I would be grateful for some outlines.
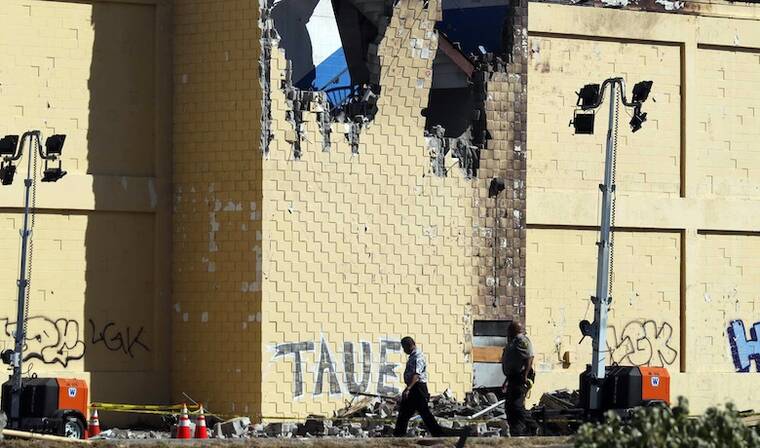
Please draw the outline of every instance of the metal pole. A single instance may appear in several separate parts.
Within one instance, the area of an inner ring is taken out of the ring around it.
[[[605,376],[607,352],[606,334],[608,314],[608,307],[610,302],[609,291],[610,237],[611,227],[611,202],[615,187],[612,183],[613,160],[615,116],[617,81],[612,81],[610,85],[610,100],[609,123],[606,146],[604,181],[600,186],[602,197],[600,236],[598,244],[598,257],[596,295],[592,299],[594,306],[594,320],[592,374],[595,380],[591,383],[590,408],[594,410],[601,408],[601,383]]]
[[[10,413],[9,419],[12,427],[16,427],[19,423],[20,415],[20,403],[22,383],[22,364],[25,333],[24,323],[26,319],[25,312],[25,296],[29,281],[26,276],[26,270],[28,243],[29,236],[30,192],[32,184],[32,159],[34,154],[28,153],[27,176],[24,181],[25,189],[25,195],[23,228],[21,232],[21,246],[20,271],[18,284],[17,315],[15,337],[15,352],[12,360],[13,372],[11,378],[11,385],[12,389]],[[39,143],[39,132],[28,132],[23,135],[21,143],[21,151],[23,152],[24,141],[29,137],[30,151],[33,151],[32,143],[35,137]]]
[[[493,307],[499,306],[497,294],[498,292],[497,275],[498,249],[498,232],[500,223],[499,204],[498,200],[499,198],[499,193],[497,193],[494,199],[495,201],[495,212],[493,248],[493,263],[492,272],[493,284],[492,289],[493,303]]]

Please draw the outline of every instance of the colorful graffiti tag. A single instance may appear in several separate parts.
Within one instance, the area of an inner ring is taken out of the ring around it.
[[[755,371],[760,372],[760,337],[760,322],[756,322],[749,330],[749,338],[747,334],[744,322],[740,320],[731,321],[727,329],[727,334],[735,368],[739,372],[749,372],[753,359],[755,363]]]

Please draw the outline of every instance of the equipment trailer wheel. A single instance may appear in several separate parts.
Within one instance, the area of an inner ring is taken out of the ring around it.
[[[63,436],[67,438],[76,439],[84,439],[84,428],[83,424],[80,419],[73,416],[69,416],[65,418],[63,426]]]

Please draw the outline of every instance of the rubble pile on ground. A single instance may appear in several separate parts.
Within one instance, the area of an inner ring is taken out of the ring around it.
[[[209,428],[209,435],[214,438],[233,439],[266,438],[303,438],[316,437],[361,438],[392,437],[397,411],[397,399],[386,397],[356,395],[331,417],[312,415],[301,421],[284,421],[253,424],[248,417],[240,417],[218,423]],[[457,401],[449,390],[431,398],[429,404],[440,425],[454,431],[469,426],[471,436],[482,437],[509,436],[509,427],[504,416],[504,402],[493,392],[475,391],[467,393],[463,401]],[[543,395],[538,406],[548,409],[569,409],[578,406],[578,391],[559,390]],[[134,439],[169,438],[170,434],[157,432],[142,432],[113,429],[101,432],[100,439]],[[407,437],[423,437],[428,435],[418,415],[410,421]]]
[[[549,409],[564,410],[577,408],[580,400],[579,391],[571,391],[567,389],[558,390],[543,394],[538,405]]]
[[[301,422],[277,422],[244,426],[238,424],[234,430],[220,432],[222,425],[229,425],[232,421],[217,425],[215,433],[227,438],[243,438],[254,437],[259,438],[324,437],[355,438],[392,437],[397,411],[396,399],[372,396],[355,396],[345,407],[335,412],[332,417],[312,415]],[[509,434],[504,418],[503,404],[494,393],[471,392],[467,394],[464,401],[458,402],[449,390],[430,399],[430,408],[442,427],[454,430],[467,426],[473,427],[472,436],[505,436]],[[408,436],[426,436],[427,433],[418,415],[410,421]]]
[[[555,415],[561,415],[564,411],[577,410],[580,406],[580,399],[579,390],[571,391],[567,389],[562,389],[543,394],[538,403],[531,411],[534,418],[540,425],[542,435],[569,435],[575,433],[580,423],[579,417],[577,414],[573,417],[568,415],[564,418],[547,418],[549,413],[555,413]]]
[[[140,431],[124,430],[116,428],[103,431],[96,436],[90,437],[90,440],[141,440],[164,439],[169,439],[170,435],[169,433],[157,431]]]

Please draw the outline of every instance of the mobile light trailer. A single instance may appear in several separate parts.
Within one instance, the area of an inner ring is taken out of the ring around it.
[[[602,195],[600,233],[598,248],[595,296],[591,297],[594,308],[594,321],[582,320],[579,327],[584,340],[588,335],[592,340],[592,361],[581,375],[579,383],[580,401],[577,408],[561,410],[536,409],[533,414],[538,421],[545,422],[555,419],[574,419],[578,421],[601,420],[606,411],[614,411],[626,417],[636,407],[670,404],[670,377],[668,371],[662,367],[607,365],[607,328],[608,312],[612,299],[610,293],[614,272],[615,183],[620,103],[634,111],[630,124],[632,132],[639,131],[648,116],[640,110],[648,97],[652,86],[652,81],[641,81],[634,86],[631,101],[626,99],[624,78],[608,78],[601,84],[587,84],[578,93],[577,109],[571,122],[576,134],[594,134],[594,110],[601,106],[608,86],[610,93],[609,125],[607,133],[603,183],[599,185]]]
[[[24,214],[21,235],[20,272],[18,281],[17,316],[13,350],[5,350],[0,355],[0,359],[12,368],[12,373],[8,381],[2,385],[2,410],[8,418],[7,427],[12,429],[52,434],[81,439],[85,437],[86,417],[88,402],[88,388],[85,381],[77,379],[54,378],[22,377],[29,302],[29,284],[31,272],[31,230],[34,225],[38,155],[45,163],[41,182],[56,182],[67,174],[62,169],[60,158],[66,135],[53,135],[46,140],[44,151],[41,142],[42,136],[40,131],[29,131],[22,135],[20,143],[18,135],[8,135],[0,140],[0,180],[4,186],[12,184],[16,170],[16,163],[23,155],[27,141],[29,146],[26,177],[24,181]],[[51,162],[58,162],[56,167]]]

